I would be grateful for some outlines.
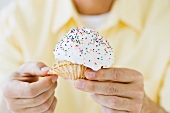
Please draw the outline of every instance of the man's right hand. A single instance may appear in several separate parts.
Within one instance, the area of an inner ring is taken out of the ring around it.
[[[10,80],[8,80],[3,90],[3,100],[5,100],[5,102],[0,104],[6,104],[6,106],[8,110],[11,113],[53,113],[57,103],[56,98],[54,95],[55,89],[57,85],[57,81],[56,83],[58,77],[56,75],[54,76],[46,76],[49,69],[46,65],[40,62],[30,62],[22,65],[17,71],[12,74]],[[1,112],[2,108],[5,111],[8,111],[3,108],[0,106]],[[44,77],[39,80],[38,81],[38,77]]]

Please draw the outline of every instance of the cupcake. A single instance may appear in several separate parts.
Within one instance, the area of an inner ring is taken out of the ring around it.
[[[54,53],[56,61],[55,63],[49,71],[48,74],[56,74],[66,79],[73,79],[71,80],[79,79],[83,79],[85,78],[84,73],[87,68],[91,68],[91,69],[96,71],[104,67],[108,68],[109,67],[113,64],[114,58],[113,48],[110,46],[108,41],[102,38],[104,37],[100,36],[98,32],[94,30],[83,27],[84,28],[73,28],[64,36],[60,42],[58,42],[53,53]]]

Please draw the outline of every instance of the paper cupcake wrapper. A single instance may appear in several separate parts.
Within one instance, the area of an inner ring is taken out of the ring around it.
[[[66,79],[76,80],[77,79],[84,79],[85,77],[84,73],[87,67],[83,66],[84,65],[74,64],[68,61],[57,61],[51,69],[49,70],[48,75],[54,74],[58,74],[57,75],[62,77]]]

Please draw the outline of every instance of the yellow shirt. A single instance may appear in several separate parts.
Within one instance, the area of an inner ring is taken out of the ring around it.
[[[121,67],[132,68],[139,71],[143,74],[146,94],[154,101],[163,106],[166,110],[170,112],[170,0],[117,0],[113,7],[107,20],[98,30],[102,36],[108,40],[114,49],[116,58],[115,59],[114,67]],[[79,16],[70,0],[19,0],[16,2],[11,4],[0,12],[0,84],[8,75],[8,74],[25,62],[32,61],[41,61],[50,66],[54,63],[54,57],[52,53],[55,45],[60,39],[71,27],[84,26],[80,20]],[[55,113],[101,113],[99,106],[90,98],[89,94],[80,91],[74,88],[72,81],[67,81],[60,78],[58,87],[56,90],[56,95],[58,99],[58,102]]]

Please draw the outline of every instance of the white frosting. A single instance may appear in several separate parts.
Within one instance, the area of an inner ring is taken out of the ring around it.
[[[97,31],[91,29],[83,28],[73,28],[68,32],[56,46],[56,47],[53,53],[54,53],[56,59],[59,60],[66,60],[72,62],[72,63],[81,64],[92,69],[96,71],[99,70],[102,66],[106,67],[110,67],[113,63],[114,59],[114,55],[113,50],[109,44],[107,40],[105,40],[101,37]]]

